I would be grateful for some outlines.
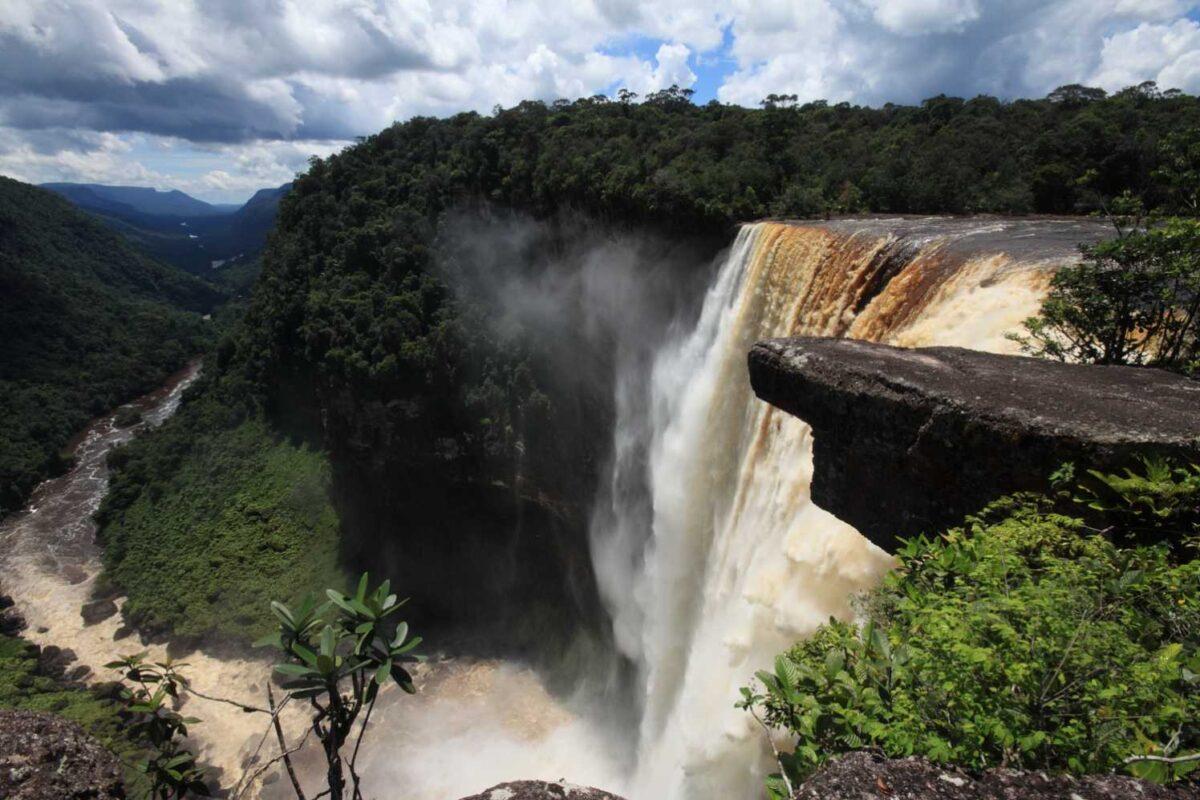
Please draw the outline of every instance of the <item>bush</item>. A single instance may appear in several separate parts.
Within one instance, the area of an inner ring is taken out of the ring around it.
[[[758,673],[759,687],[743,689],[741,706],[797,737],[795,752],[779,757],[788,779],[798,779],[837,753],[871,747],[892,758],[914,754],[978,769],[1001,766],[1082,773],[1126,768],[1128,758],[1143,755],[1173,756],[1200,748],[1200,560],[1179,560],[1180,553],[1162,544],[1123,549],[1076,517],[1056,512],[1044,497],[1005,498],[941,537],[913,539],[898,552],[899,566],[862,604],[862,625],[833,620],[777,659],[774,673]],[[1162,778],[1179,777],[1200,762],[1174,764],[1139,762],[1127,765],[1135,773]],[[782,794],[782,775],[770,784]]]
[[[1193,219],[1172,218],[1148,229],[1119,230],[1122,235],[1113,240],[1082,248],[1082,262],[1058,270],[1038,316],[1025,321],[1027,336],[1016,336],[1027,353],[1061,360],[1103,364],[1148,365],[1191,375],[1200,367],[1200,223]]]

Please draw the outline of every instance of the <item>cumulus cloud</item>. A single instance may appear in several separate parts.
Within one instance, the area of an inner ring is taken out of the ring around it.
[[[1200,90],[1200,25],[1189,16],[1198,3],[1186,0],[510,0],[5,0],[0,9],[0,165],[27,175],[85,167],[76,156],[90,153],[101,173],[106,163],[141,157],[138,148],[121,152],[84,134],[161,138],[171,147],[211,155],[210,182],[226,188],[295,168],[297,148],[316,153],[414,115],[488,109],[532,98],[549,100],[628,88],[642,95],[674,84],[693,88],[705,64],[733,64],[714,86],[718,100],[753,105],[772,92],[865,103],[911,102],[942,92],[961,95],[1042,96],[1057,85],[1076,82],[1116,89],[1148,79],[1190,91]],[[194,170],[180,179],[199,180]]]
[[[1083,83],[1113,90],[1146,80],[1160,80],[1166,88],[1191,88],[1200,80],[1196,23],[1184,16],[1198,4],[1176,0],[804,0],[794,3],[771,1],[735,14],[733,52],[738,66],[717,92],[722,101],[751,104],[771,92],[794,92],[804,100],[821,99],[867,103],[914,102],[939,93],[971,96],[984,92],[1006,98],[1042,96],[1063,83]]]

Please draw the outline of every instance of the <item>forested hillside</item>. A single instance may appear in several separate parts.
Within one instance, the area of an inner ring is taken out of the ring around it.
[[[138,253],[121,238],[53,193],[0,177],[0,364],[0,509],[0,514],[17,509],[37,482],[63,466],[60,451],[90,418],[157,386],[166,375],[203,350],[210,339],[210,325],[200,318],[222,298],[214,287]]]
[[[273,226],[279,201],[291,184],[260,190],[242,206],[214,206],[177,191],[160,191],[148,188],[62,183],[48,183],[41,186],[62,196],[99,219],[150,257],[178,267],[219,284],[236,293],[248,290],[258,272],[258,257]]]
[[[551,344],[529,335],[497,339],[485,324],[488,315],[455,280],[451,212],[508,208],[548,222],[546,240],[514,268],[569,245],[580,216],[602,231],[638,227],[692,243],[697,268],[728,240],[737,222],[768,216],[807,216],[851,212],[926,213],[1087,213],[1103,199],[1130,190],[1156,205],[1170,190],[1156,175],[1165,140],[1200,128],[1200,101],[1145,84],[1106,98],[1100,91],[1068,86],[1043,100],[933,98],[917,106],[862,107],[772,99],[761,109],[691,104],[686,91],[666,90],[634,103],[630,97],[524,104],[486,116],[473,113],[397,124],[332,157],[315,161],[284,200],[248,317],[239,332],[222,342],[200,406],[170,425],[238,424],[264,413],[276,427],[327,447],[332,460],[332,491],[346,530],[343,554],[354,560],[356,538],[409,540],[427,560],[432,549],[456,547],[450,530],[485,541],[511,522],[498,512],[499,497],[508,497],[508,513],[526,521],[536,508],[547,517],[535,530],[547,542],[577,536],[582,524],[564,475],[589,476],[600,454],[592,437],[571,427],[579,419],[593,419],[598,429],[610,409],[588,405],[603,389],[585,397],[554,385],[546,354]],[[136,530],[121,533],[124,551],[159,548],[174,500],[142,498]],[[106,505],[106,519],[115,526],[144,489],[133,479]],[[155,433],[130,448],[149,464],[169,436]],[[187,459],[172,436],[174,472],[153,476],[158,492]],[[184,612],[159,620],[182,625]],[[126,585],[136,578],[112,564]]]

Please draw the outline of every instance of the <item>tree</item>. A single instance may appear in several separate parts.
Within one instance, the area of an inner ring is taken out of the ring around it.
[[[327,767],[327,793],[332,800],[343,800],[347,786],[345,773],[349,771],[351,798],[362,800],[356,759],[380,690],[390,679],[410,694],[415,692],[411,676],[404,665],[418,659],[410,653],[421,643],[420,637],[409,638],[407,622],[392,623],[389,619],[404,603],[391,593],[388,580],[370,592],[368,575],[363,573],[353,596],[327,589],[328,601],[319,605],[311,594],[294,609],[274,601],[271,606],[280,624],[278,632],[259,642],[276,647],[285,658],[274,669],[287,679],[283,685],[289,691],[285,701],[306,700],[313,710],[311,729],[322,745]],[[305,797],[293,770],[281,730],[276,726],[283,757],[298,797]],[[366,712],[347,761],[342,751],[351,738],[356,721],[362,711]]]
[[[1200,214],[1200,129],[1190,129],[1183,132],[1172,132],[1165,136],[1159,148],[1160,166],[1153,174],[1167,192],[1165,212],[1195,216]]]
[[[1200,222],[1194,219],[1172,218],[1146,229],[1117,221],[1118,238],[1082,248],[1082,261],[1057,272],[1038,315],[1025,321],[1026,334],[1013,336],[1027,353],[1067,361],[1101,364],[1147,365],[1191,375],[1200,369]]]
[[[122,656],[105,667],[120,671],[125,685],[121,695],[132,718],[132,732],[150,747],[149,755],[133,766],[150,779],[154,800],[176,800],[191,795],[209,796],[202,769],[196,763],[195,755],[183,747],[188,728],[200,720],[182,716],[174,709],[184,692],[206,701],[233,705],[244,712],[270,715],[270,726],[259,741],[260,748],[273,728],[281,753],[253,771],[245,772],[232,791],[240,798],[268,768],[282,760],[298,800],[307,800],[291,759],[313,733],[320,741],[326,761],[327,787],[313,797],[345,798],[348,787],[354,800],[363,800],[356,762],[380,690],[391,679],[407,693],[415,693],[412,677],[404,666],[420,659],[412,653],[422,640],[408,635],[408,624],[389,620],[407,600],[398,600],[387,580],[370,592],[368,575],[363,573],[353,596],[326,589],[327,602],[319,604],[311,593],[294,610],[279,602],[270,603],[280,629],[256,643],[275,647],[284,657],[274,668],[284,679],[285,698],[277,704],[269,684],[267,709],[196,691],[180,670],[187,665],[172,661],[148,662],[145,653]],[[287,703],[306,700],[313,710],[310,727],[298,743],[289,748],[278,716]],[[342,752],[354,739],[348,760]],[[364,710],[363,719],[354,736],[355,725]]]
[[[1047,101],[1070,108],[1076,108],[1089,103],[1102,100],[1108,95],[1104,89],[1083,86],[1079,84],[1071,84],[1058,87],[1047,96]]]
[[[162,662],[148,662],[144,653],[123,656],[106,664],[105,668],[120,671],[122,678],[121,697],[130,716],[131,733],[148,744],[151,749],[147,755],[134,764],[134,768],[146,775],[151,785],[151,795],[157,800],[173,800],[190,796],[210,796],[202,771],[196,764],[195,755],[182,746],[190,725],[199,719],[181,716],[173,707],[188,683],[179,670],[186,665],[167,660]]]

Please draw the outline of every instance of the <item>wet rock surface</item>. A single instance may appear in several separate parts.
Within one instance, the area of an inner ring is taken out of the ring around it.
[[[117,614],[118,608],[112,599],[103,598],[91,601],[83,605],[81,609],[81,615],[85,625],[94,625]]]
[[[15,607],[12,598],[7,595],[0,595],[0,634],[8,636],[14,636],[18,635],[27,628],[27,622]]]
[[[1166,787],[1124,776],[1100,775],[1077,777],[1048,775],[1044,773],[996,769],[975,775],[935,765],[922,758],[885,759],[861,752],[834,758],[795,790],[795,800],[874,800],[886,798],[893,800],[1135,800],[1198,800],[1200,789],[1195,785]]]
[[[13,800],[107,800],[125,797],[120,761],[115,756],[73,722],[48,714],[25,711],[0,710],[0,799]]]
[[[597,789],[575,785],[562,781],[552,783],[539,781],[519,781],[501,784],[485,791],[461,800],[622,800],[622,798]]]
[[[814,502],[854,526],[882,548],[892,550],[898,538],[955,524],[996,497],[1016,491],[1044,489],[1047,477],[1066,460],[1109,471],[1130,463],[1139,454],[1162,453],[1200,462],[1200,381],[1144,368],[1078,365],[944,347],[907,349],[845,339],[797,338],[769,340],[755,344],[749,355],[750,380],[758,397],[808,422],[813,427],[815,472],[812,485]]]

